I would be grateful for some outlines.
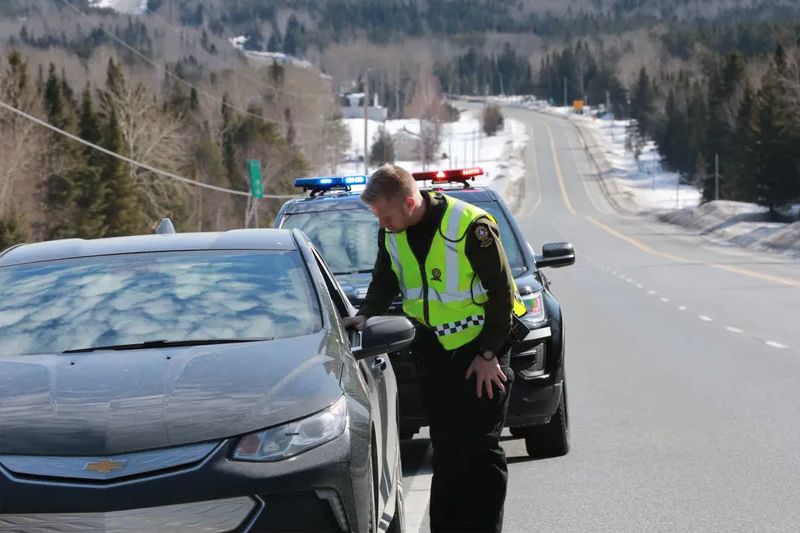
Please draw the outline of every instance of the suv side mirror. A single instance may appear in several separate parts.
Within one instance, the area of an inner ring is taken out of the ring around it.
[[[553,267],[555,268],[567,266],[574,264],[575,260],[574,246],[568,242],[559,242],[557,243],[549,243],[542,246],[542,256],[535,256],[535,262],[538,268],[547,267]]]
[[[361,340],[361,347],[353,352],[356,359],[362,359],[376,355],[402,350],[408,348],[415,338],[415,329],[413,325],[407,318],[398,316],[379,316],[370,318],[365,325]]]

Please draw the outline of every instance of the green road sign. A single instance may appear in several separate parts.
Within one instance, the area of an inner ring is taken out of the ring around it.
[[[261,164],[260,160],[248,160],[249,174],[249,178],[252,196],[256,199],[263,199],[263,186],[261,170]]]

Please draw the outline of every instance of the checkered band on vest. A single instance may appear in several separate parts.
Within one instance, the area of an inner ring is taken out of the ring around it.
[[[442,325],[435,326],[435,333],[439,336],[454,334],[473,326],[481,326],[484,322],[484,316],[473,315],[465,319],[454,322],[442,324]]]

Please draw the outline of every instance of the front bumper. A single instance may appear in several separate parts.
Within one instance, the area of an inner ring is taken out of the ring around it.
[[[19,531],[141,531],[153,529],[160,531],[330,531],[357,530],[369,513],[369,481],[366,467],[352,464],[351,433],[347,431],[339,438],[288,460],[271,463],[240,462],[229,459],[237,443],[237,439],[223,441],[199,463],[106,482],[35,477],[15,474],[4,468],[0,469],[0,529]]]
[[[553,368],[558,369],[564,362],[560,360],[548,359],[556,355],[546,352],[552,344],[549,340],[551,333],[551,327],[544,327],[533,330],[530,340],[512,350],[511,365],[515,376],[511,391],[505,427],[516,427],[543,424],[548,423],[556,411],[561,395],[563,380],[561,372],[551,372]],[[421,427],[429,425],[422,401],[417,364],[417,357],[423,356],[408,350],[390,354],[398,385],[401,432],[415,432]],[[517,352],[522,352],[528,355],[521,355]],[[546,364],[540,364],[544,360]]]

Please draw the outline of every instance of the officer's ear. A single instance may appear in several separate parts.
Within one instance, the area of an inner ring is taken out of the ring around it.
[[[403,203],[404,209],[407,213],[411,213],[416,208],[417,204],[417,200],[412,196],[408,196],[404,198]]]

